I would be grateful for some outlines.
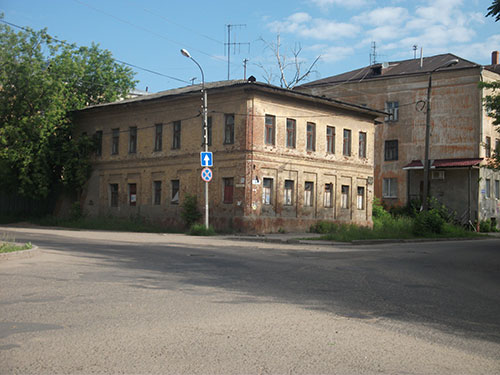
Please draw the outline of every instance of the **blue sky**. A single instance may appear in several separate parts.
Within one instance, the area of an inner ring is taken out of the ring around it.
[[[115,58],[163,74],[159,75],[136,69],[139,89],[155,92],[185,85],[194,77],[199,83],[200,73],[195,64],[181,55],[179,50],[185,47],[204,69],[206,81],[227,80],[227,24],[246,26],[232,28],[231,42],[245,43],[231,51],[230,78],[243,79],[243,60],[248,58],[247,75],[255,75],[259,81],[265,81],[265,70],[277,73],[271,51],[260,39],[274,43],[279,32],[282,53],[291,57],[293,47],[301,47],[300,59],[305,69],[317,56],[321,56],[311,79],[319,79],[369,65],[372,42],[376,42],[377,60],[381,62],[408,59],[414,56],[413,45],[423,48],[424,56],[449,52],[478,63],[489,64],[492,50],[500,50],[500,23],[484,16],[493,0],[389,0],[385,1],[363,0],[303,0],[271,1],[255,0],[251,2],[233,1],[109,0],[0,0],[0,12],[4,12],[6,21],[35,29],[47,28],[51,35],[78,45],[89,45],[94,42],[111,51]]]

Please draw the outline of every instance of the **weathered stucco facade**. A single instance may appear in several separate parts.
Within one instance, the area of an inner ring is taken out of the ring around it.
[[[310,83],[298,88],[303,92],[330,97],[391,112],[392,116],[379,117],[375,137],[375,175],[374,194],[390,206],[404,205],[413,199],[421,199],[423,195],[423,163],[425,151],[426,105],[430,71],[432,75],[431,110],[429,153],[431,167],[429,193],[457,213],[458,218],[465,222],[469,220],[500,219],[500,204],[498,188],[499,173],[483,168],[499,141],[500,135],[494,127],[483,106],[484,91],[477,88],[480,81],[500,80],[497,64],[486,67],[447,54],[420,59],[379,64]],[[434,70],[455,57],[459,61],[455,66]],[[486,145],[489,141],[489,152]]]
[[[217,228],[256,232],[307,229],[311,224],[320,219],[371,225],[371,203],[373,195],[374,119],[379,114],[366,108],[286,90],[255,82],[231,81],[207,85],[210,135],[209,149],[214,155],[213,177],[209,185],[210,224]],[[200,86],[193,86],[114,103],[91,107],[76,113],[78,131],[97,135],[102,141],[101,151],[94,157],[92,174],[82,197],[83,211],[92,216],[111,214],[126,217],[139,215],[166,226],[181,227],[181,205],[186,194],[196,194],[200,207],[204,204],[204,183],[201,178],[200,153],[203,149],[202,120],[200,114]]]

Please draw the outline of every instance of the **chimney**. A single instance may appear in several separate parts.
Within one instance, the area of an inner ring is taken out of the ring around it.
[[[493,51],[492,54],[492,65],[496,65],[499,64],[499,58],[500,52],[498,51]]]

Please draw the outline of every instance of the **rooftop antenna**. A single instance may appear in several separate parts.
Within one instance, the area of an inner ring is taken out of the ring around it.
[[[246,57],[243,61],[244,71],[244,80],[246,80],[246,78],[247,64],[249,60]]]
[[[415,43],[415,45],[413,45],[414,57],[414,59],[416,59],[418,47]]]
[[[194,85],[194,81],[198,78],[196,77],[194,77],[190,79],[191,83],[191,85]]]
[[[230,63],[231,47],[233,47],[233,53],[236,53],[236,46],[241,47],[241,45],[248,45],[249,49],[250,43],[246,42],[242,43],[238,42],[231,42],[231,30],[235,28],[241,28],[246,27],[246,24],[228,24],[226,25],[227,29],[227,42],[223,45],[228,48],[227,49],[228,65],[228,74],[227,79],[230,80]]]
[[[370,62],[370,65],[374,65],[377,64],[377,58],[376,43],[374,40],[371,44]]]

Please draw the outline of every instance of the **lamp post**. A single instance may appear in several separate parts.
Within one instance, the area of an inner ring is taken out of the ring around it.
[[[200,70],[202,78],[203,110],[203,123],[204,145],[204,151],[208,153],[208,136],[207,113],[207,93],[205,89],[205,83],[204,74],[203,70],[200,65],[189,53],[186,49],[181,49],[181,54],[186,57],[190,59],[197,65]],[[209,209],[208,186],[209,181],[205,181],[205,226],[207,230],[209,227]]]
[[[432,78],[432,74],[438,70],[444,68],[452,66],[458,63],[460,61],[457,59],[452,59],[436,68],[429,73],[428,87],[427,92],[427,99],[426,122],[425,145],[424,172],[423,200],[423,210],[426,211],[428,210],[429,181],[429,171],[430,167],[429,162],[429,154],[430,132],[431,108],[431,100]]]

